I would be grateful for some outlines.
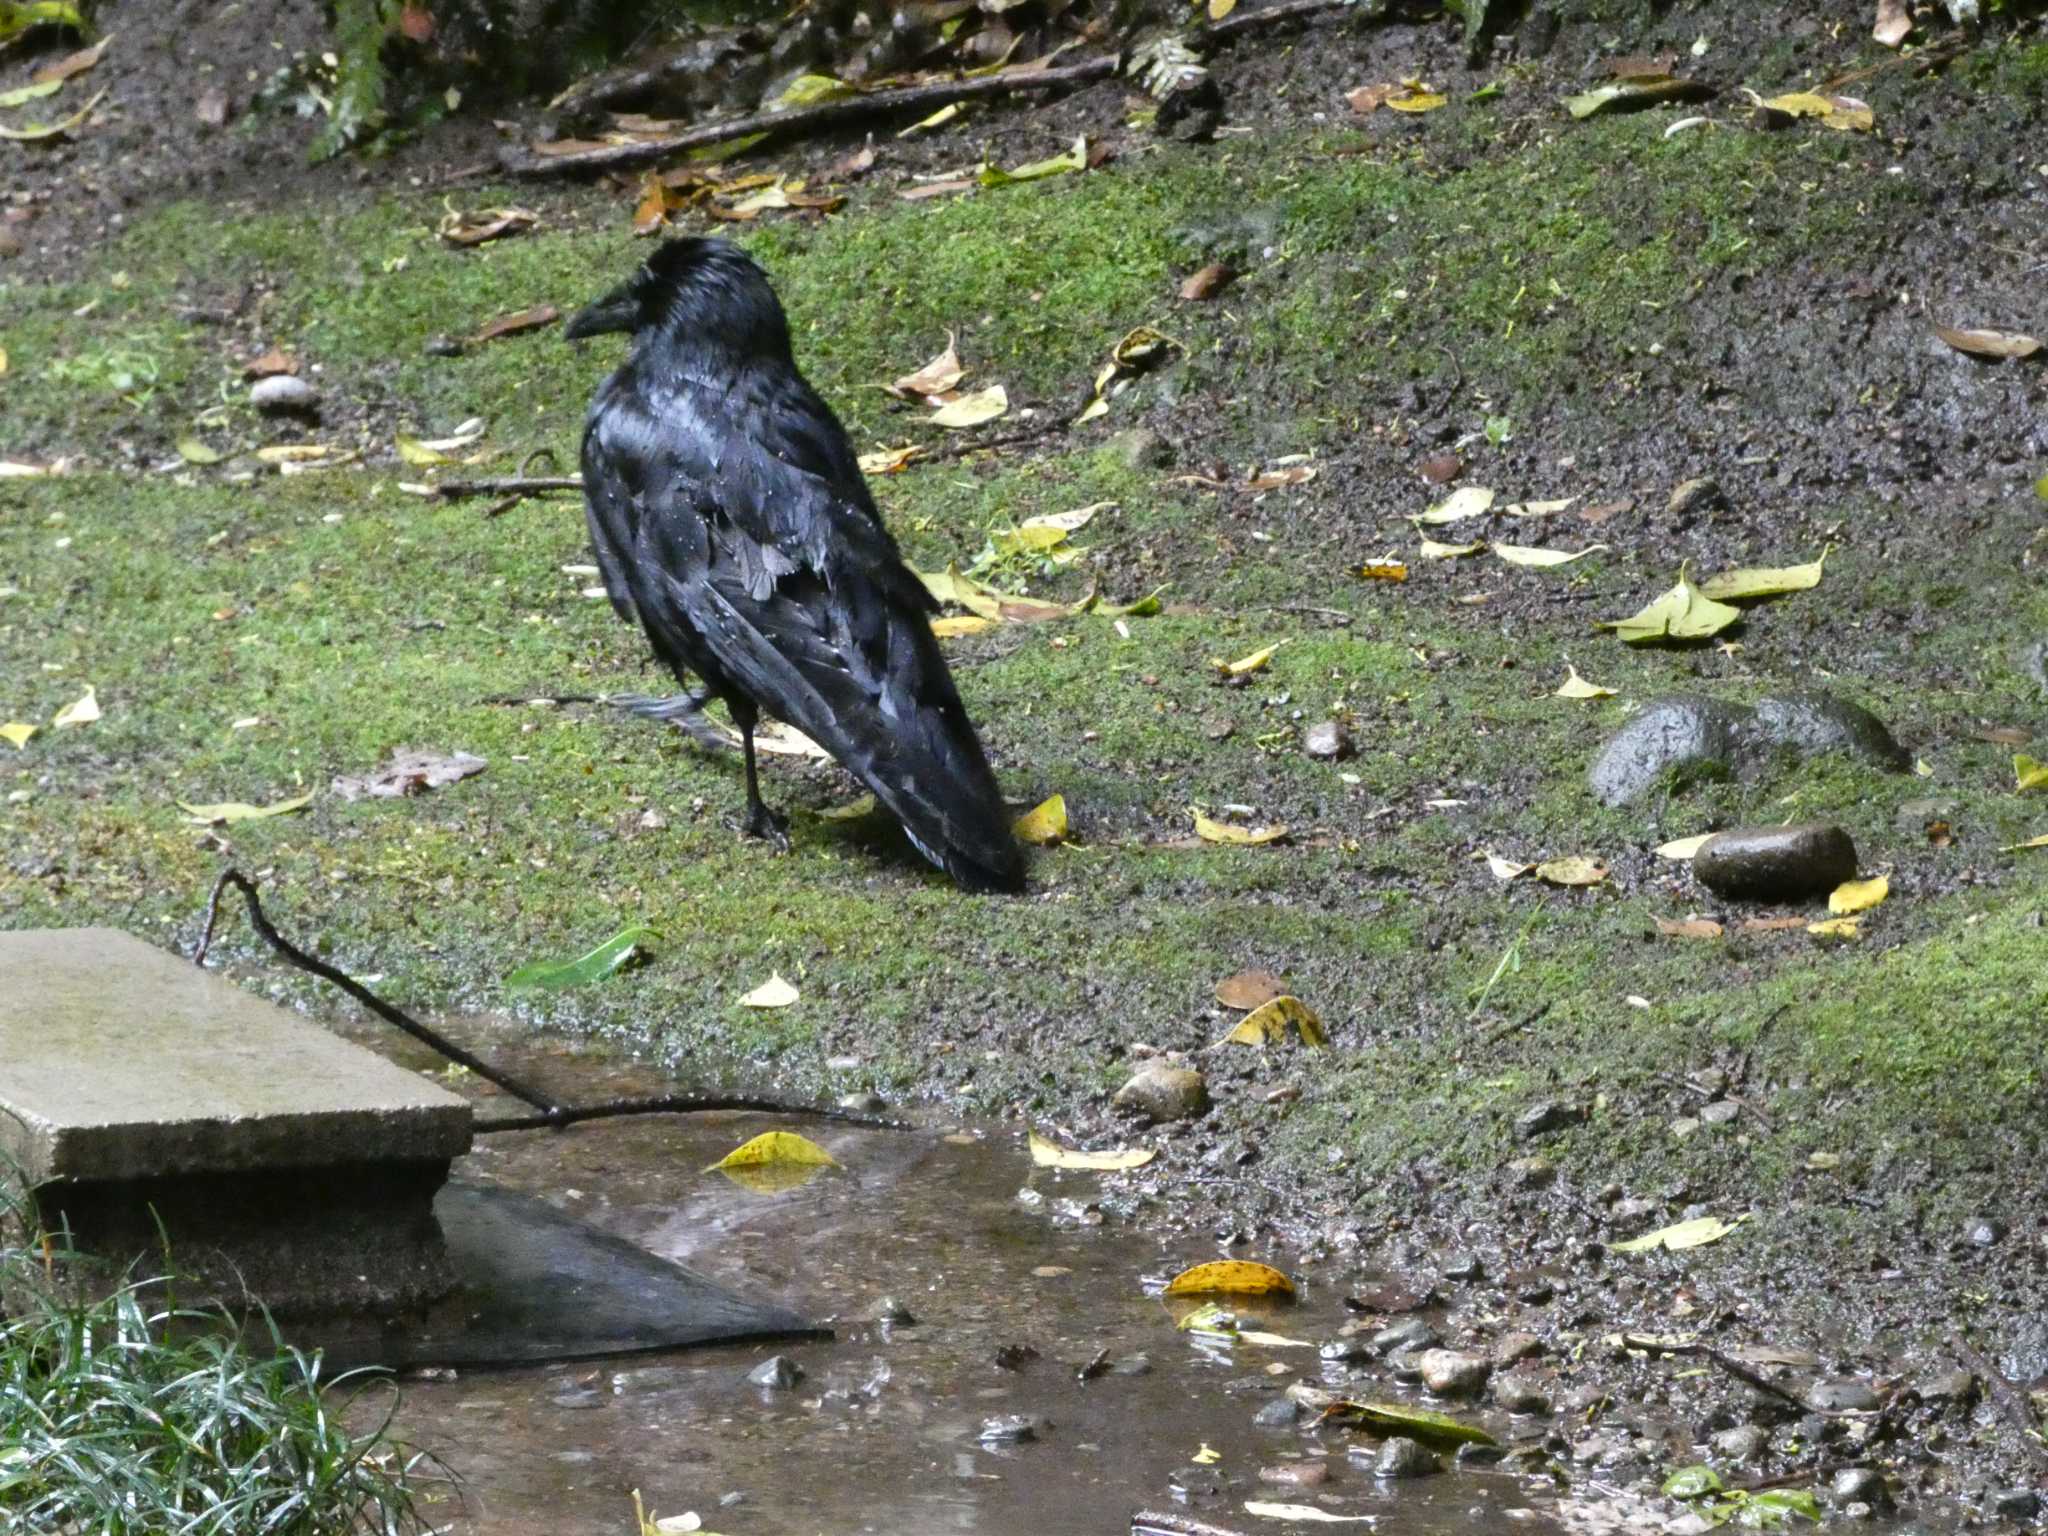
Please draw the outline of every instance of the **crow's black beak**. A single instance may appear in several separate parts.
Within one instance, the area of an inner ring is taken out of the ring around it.
[[[630,287],[621,287],[576,313],[568,321],[564,334],[566,339],[578,339],[611,332],[631,332],[638,327],[641,305]]]

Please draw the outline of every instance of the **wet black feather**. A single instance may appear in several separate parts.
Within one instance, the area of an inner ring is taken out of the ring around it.
[[[794,366],[784,312],[761,270],[725,241],[691,238],[665,242],[631,282],[572,322],[571,335],[630,328],[634,338],[629,358],[599,389],[588,416],[581,457],[590,532],[608,593],[620,616],[639,620],[659,658],[678,673],[693,672],[746,723],[757,709],[792,724],[832,753],[895,815],[923,854],[969,889],[1015,891],[1023,884],[1023,862],[996,782],[928,624],[934,605],[879,516],[842,426]]]

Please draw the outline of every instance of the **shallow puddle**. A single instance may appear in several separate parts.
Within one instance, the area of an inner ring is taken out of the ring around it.
[[[488,1533],[631,1533],[633,1489],[662,1517],[692,1512],[725,1536],[973,1531],[1008,1536],[1127,1532],[1133,1512],[1153,1508],[1243,1531],[1281,1533],[1313,1528],[1245,1512],[1247,1500],[1312,1505],[1332,1515],[1376,1517],[1380,1531],[1559,1530],[1525,1478],[1462,1467],[1441,1476],[1381,1483],[1346,1453],[1375,1443],[1348,1431],[1255,1428],[1252,1416],[1294,1379],[1321,1380],[1315,1347],[1351,1319],[1335,1277],[1299,1273],[1286,1254],[1262,1254],[1304,1282],[1298,1304],[1268,1313],[1255,1325],[1309,1346],[1219,1345],[1180,1331],[1157,1285],[1185,1266],[1220,1255],[1194,1238],[1164,1241],[1089,1209],[1104,1176],[1033,1168],[1019,1129],[874,1131],[815,1121],[782,1122],[822,1143],[844,1167],[777,1194],[756,1194],[705,1168],[744,1139],[777,1123],[759,1114],[650,1117],[484,1137],[457,1176],[521,1190],[746,1294],[780,1300],[833,1329],[833,1338],[707,1348],[582,1363],[408,1378],[398,1431],[439,1454],[462,1482],[461,1498],[436,1505],[435,1523]],[[653,1070],[510,1040],[495,1030],[484,1054],[575,1102],[669,1088]],[[803,1369],[793,1389],[752,1386],[746,1373],[777,1352]],[[985,1444],[984,1422],[1013,1414],[1036,1420],[1034,1439]],[[1259,1470],[1322,1462],[1326,1480],[1310,1487],[1260,1481]],[[1078,1368],[1105,1352],[1115,1368],[1084,1382]],[[906,1308],[915,1323],[878,1322],[886,1300]]]

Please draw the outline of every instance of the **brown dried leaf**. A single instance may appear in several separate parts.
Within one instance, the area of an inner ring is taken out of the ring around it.
[[[471,339],[476,343],[482,343],[552,325],[560,318],[560,311],[552,304],[544,304],[496,318],[486,323]]]
[[[1289,994],[1289,985],[1284,978],[1265,970],[1246,970],[1217,981],[1214,990],[1217,1000],[1228,1008],[1251,1011],[1278,997]]]
[[[1887,48],[1899,48],[1913,29],[1907,0],[1878,0],[1876,19],[1873,31],[1873,39]]]
[[[38,85],[65,81],[92,68],[99,60],[113,39],[111,32],[90,48],[78,51],[35,70],[30,77],[32,83]]]
[[[1937,336],[1953,348],[1967,354],[1992,360],[2018,359],[2030,357],[2042,349],[2044,342],[2030,335],[1987,329],[1959,329],[1936,325],[1934,329]]]
[[[367,775],[335,778],[332,791],[346,801],[362,798],[401,798],[441,787],[483,772],[488,765],[484,758],[461,752],[447,754],[411,750],[395,752],[388,761]]]
[[[1753,917],[1745,919],[1741,929],[1746,932],[1775,932],[1795,930],[1803,930],[1807,925],[1806,918],[1795,916],[1768,917]]]
[[[1664,936],[1693,939],[1716,939],[1722,937],[1725,930],[1721,923],[1708,919],[1697,919],[1675,920],[1656,918],[1657,931]]]
[[[956,388],[966,377],[967,371],[958,353],[956,334],[949,330],[947,347],[916,371],[898,378],[889,387],[889,392],[903,398],[944,396]]]
[[[541,216],[531,210],[513,207],[488,209],[473,213],[450,210],[437,225],[438,236],[450,244],[465,248],[474,247],[493,240],[529,231],[538,225]]]
[[[1618,79],[1641,78],[1661,78],[1671,76],[1678,62],[1678,53],[1669,51],[1652,55],[1634,54],[1614,57],[1604,62],[1609,77]]]
[[[858,180],[874,167],[876,160],[876,151],[872,145],[868,145],[835,161],[825,172],[826,178],[836,180]]]
[[[1224,263],[1211,263],[1188,277],[1181,286],[1179,293],[1183,300],[1197,302],[1214,298],[1237,279],[1237,272]]]
[[[296,375],[299,370],[298,359],[275,346],[243,365],[243,377],[254,380],[282,375]]]

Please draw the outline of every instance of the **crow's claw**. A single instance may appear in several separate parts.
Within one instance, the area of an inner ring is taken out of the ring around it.
[[[788,818],[772,811],[763,803],[756,802],[750,808],[740,828],[742,837],[770,842],[782,853],[789,853]]]

